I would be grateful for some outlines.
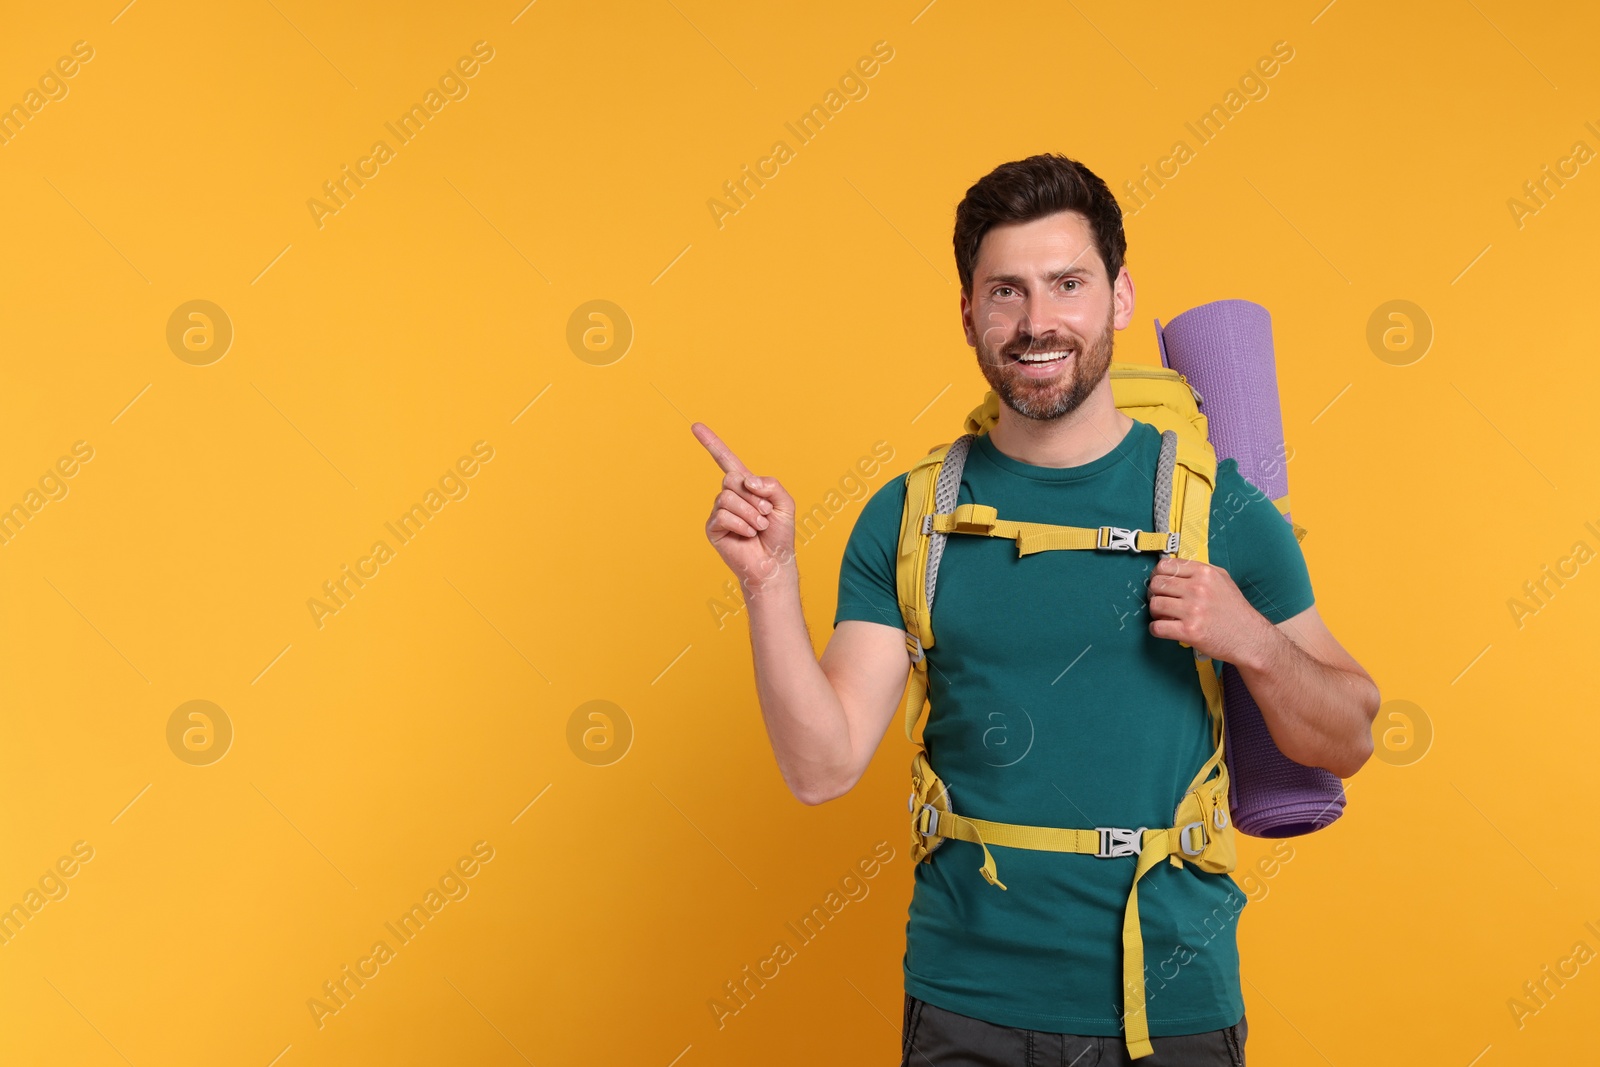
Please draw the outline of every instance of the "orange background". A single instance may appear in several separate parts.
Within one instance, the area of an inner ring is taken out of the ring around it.
[[[831,518],[799,554],[807,616],[820,653],[832,620],[838,559],[865,494],[956,433],[984,385],[959,331],[951,216],[966,187],[1000,162],[1047,150],[1081,159],[1122,193],[1139,308],[1116,356],[1155,364],[1152,321],[1217,298],[1251,298],[1273,312],[1293,499],[1322,615],[1390,700],[1376,758],[1349,784],[1350,810],[1255,884],[1240,935],[1252,1063],[1551,1063],[1590,1049],[1600,981],[1586,965],[1519,1027],[1507,1003],[1582,943],[1600,951],[1600,896],[1587,790],[1599,737],[1587,673],[1600,580],[1583,567],[1519,625],[1507,602],[1583,543],[1600,549],[1600,491],[1586,420],[1596,207],[1595,15],[1584,6],[1271,4],[1137,10],[1111,4],[627,4],[210,4],[112,0],[19,8],[0,35],[0,103],[40,101],[0,147],[7,239],[0,260],[0,506],[26,509],[0,549],[6,744],[0,750],[0,905],[40,903],[0,947],[0,1063],[889,1064],[898,1053],[907,864],[906,743],[895,733],[850,796],[808,809],[784,790],[756,707],[747,634],[703,530],[720,475],[688,427],[705,420],[752,466]],[[894,851],[826,929],[720,1028],[708,1005],[883,842]],[[333,213],[307,207],[481,41],[491,52]],[[786,131],[881,40],[892,52],[808,144]],[[1434,332],[1420,359],[1368,345],[1374,310],[1411,300]],[[782,139],[793,155],[720,226],[708,203]],[[433,888],[438,912],[385,962],[362,964],[376,940]],[[1581,142],[1564,187],[1520,221],[1507,203]],[[1123,188],[1183,139],[1192,151],[1138,212]],[[349,565],[370,577],[319,625],[307,604]],[[348,964],[373,976],[334,1013],[307,1007]],[[1245,79],[1225,128],[1204,145],[1186,128]],[[437,489],[437,514],[403,544],[385,527]],[[80,40],[93,52],[67,79],[46,76]],[[1268,78],[1246,78],[1281,40],[1294,54]],[[881,440],[894,455],[872,478],[849,477]],[[221,309],[204,323],[172,315],[196,299]],[[1272,845],[1245,840],[1239,879]]]

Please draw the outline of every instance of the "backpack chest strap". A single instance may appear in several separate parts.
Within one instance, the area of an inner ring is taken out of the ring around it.
[[[974,503],[958,505],[953,511],[925,515],[923,533],[957,533],[1013,539],[1018,543],[1018,557],[1049,550],[1091,550],[1177,553],[1179,545],[1180,532],[1145,531],[1112,526],[1082,527],[1000,519],[994,506]]]

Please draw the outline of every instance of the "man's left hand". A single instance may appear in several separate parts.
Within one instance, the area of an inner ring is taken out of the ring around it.
[[[1207,656],[1227,662],[1248,661],[1251,650],[1259,648],[1272,628],[1266,618],[1251,606],[1225,569],[1191,559],[1164,557],[1158,561],[1150,578],[1148,605],[1152,619],[1148,629],[1153,636],[1185,642]]]

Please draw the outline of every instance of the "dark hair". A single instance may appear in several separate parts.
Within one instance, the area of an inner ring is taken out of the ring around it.
[[[1082,164],[1059,154],[1041,154],[1002,164],[971,186],[957,208],[953,242],[956,262],[963,292],[970,296],[980,243],[987,231],[997,224],[1029,221],[1068,209],[1085,215],[1097,249],[1108,272],[1108,281],[1114,283],[1123,265],[1126,249],[1120,206],[1104,181]]]

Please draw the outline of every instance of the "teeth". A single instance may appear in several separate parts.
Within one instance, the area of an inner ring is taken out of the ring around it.
[[[1071,354],[1070,350],[1064,352],[1044,353],[1032,355],[1021,355],[1014,357],[1022,362],[1036,363],[1053,361],[1060,358],[1063,358]]]

